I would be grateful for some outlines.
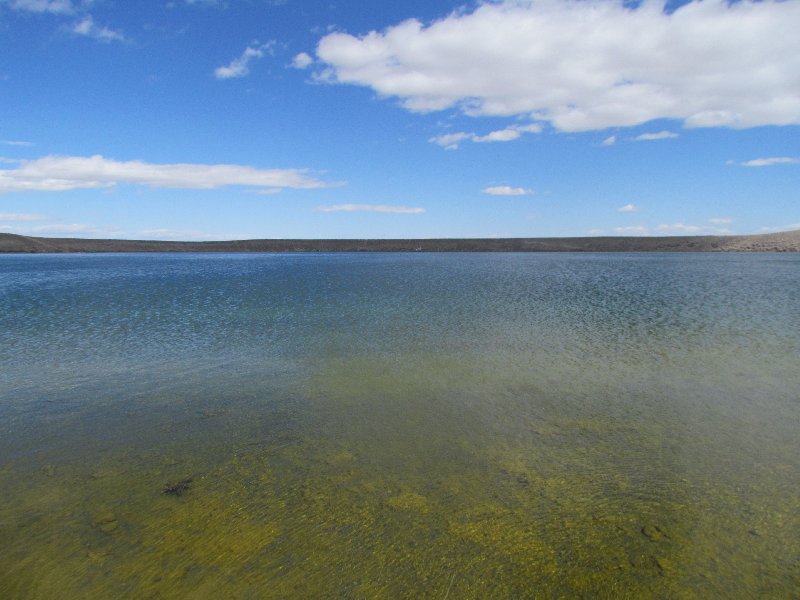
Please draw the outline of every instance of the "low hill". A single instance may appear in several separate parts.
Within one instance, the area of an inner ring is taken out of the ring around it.
[[[0,253],[84,253],[117,252],[383,252],[411,252],[416,251],[439,252],[796,252],[800,251],[800,230],[768,234],[740,236],[612,237],[532,238],[414,239],[350,239],[290,240],[276,239],[194,242],[33,237],[0,233]]]

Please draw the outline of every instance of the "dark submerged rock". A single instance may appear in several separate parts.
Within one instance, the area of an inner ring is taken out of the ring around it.
[[[190,489],[193,478],[188,478],[175,483],[166,484],[162,492],[164,494],[179,497],[186,493]]]

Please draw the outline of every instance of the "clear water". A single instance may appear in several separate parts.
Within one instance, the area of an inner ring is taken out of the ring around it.
[[[243,255],[136,255],[0,256],[0,598],[722,598],[793,597],[800,585],[800,256],[777,255],[354,254],[340,255],[247,254]]]

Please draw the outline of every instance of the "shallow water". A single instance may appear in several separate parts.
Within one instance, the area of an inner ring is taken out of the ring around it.
[[[128,255],[0,256],[0,598],[570,598],[583,596],[625,598],[791,597],[800,587],[800,257],[783,255],[350,254],[248,254],[240,255]],[[163,493],[168,486],[183,482],[183,495]]]

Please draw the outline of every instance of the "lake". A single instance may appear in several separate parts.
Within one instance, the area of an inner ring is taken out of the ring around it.
[[[705,598],[793,597],[800,581],[800,256],[768,254],[413,254],[153,254],[0,256],[0,598],[16,598]]]

